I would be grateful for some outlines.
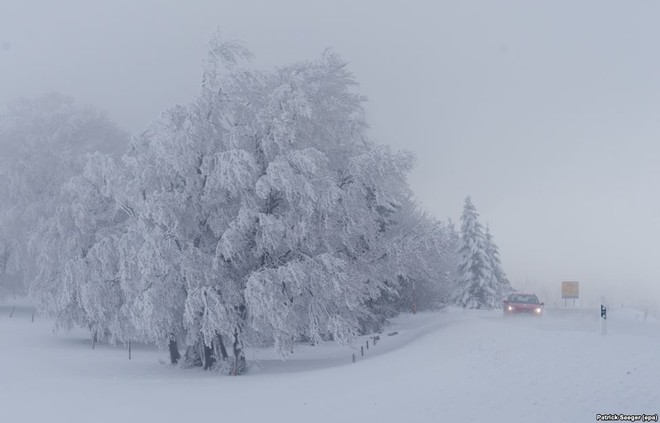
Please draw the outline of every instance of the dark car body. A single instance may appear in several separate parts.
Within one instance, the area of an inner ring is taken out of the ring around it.
[[[512,293],[507,299],[503,300],[503,310],[505,316],[517,314],[521,314],[542,315],[544,306],[544,303],[540,302],[537,296],[533,294],[519,293]]]

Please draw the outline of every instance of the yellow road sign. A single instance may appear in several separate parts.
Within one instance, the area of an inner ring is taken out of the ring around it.
[[[562,284],[562,299],[575,299],[579,298],[579,282],[575,281],[563,281]]]

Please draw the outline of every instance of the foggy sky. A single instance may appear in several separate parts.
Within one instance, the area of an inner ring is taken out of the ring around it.
[[[660,301],[660,268],[657,264],[660,235],[660,200],[657,194],[660,129],[659,3],[650,1],[555,1],[551,2],[507,1],[398,2],[360,1],[237,1],[193,0],[189,2],[125,0],[105,1],[69,0],[50,1],[0,0],[0,105],[17,96],[33,97],[48,91],[60,91],[107,110],[112,118],[129,131],[139,132],[163,110],[175,104],[188,102],[197,93],[206,41],[218,26],[226,37],[241,39],[255,53],[257,65],[265,68],[318,57],[329,46],[346,58],[370,101],[367,106],[373,140],[413,151],[419,159],[410,182],[423,207],[437,217],[458,220],[466,194],[471,195],[484,223],[488,222],[499,246],[504,267],[516,288],[536,291],[550,300],[558,298],[561,280],[579,280],[586,300],[607,294],[613,301],[638,300]]]

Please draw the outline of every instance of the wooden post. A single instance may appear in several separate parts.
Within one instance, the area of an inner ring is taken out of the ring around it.
[[[36,312],[36,308],[34,311],[33,309],[31,320],[32,323],[34,323],[35,314]]]
[[[131,348],[131,342],[129,339],[128,344],[128,357],[130,361],[132,357],[131,351],[132,353]]]
[[[366,348],[368,351],[369,347],[369,342],[367,339],[366,344]]]
[[[361,346],[361,356],[364,356],[364,348],[365,347]]]
[[[352,362],[355,363],[356,361],[356,355],[354,352],[352,355]]]
[[[9,318],[12,318],[14,313],[15,307],[16,306],[12,306],[12,307]]]

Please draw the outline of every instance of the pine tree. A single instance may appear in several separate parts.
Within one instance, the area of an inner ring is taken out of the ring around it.
[[[497,297],[504,298],[510,294],[513,290],[509,281],[502,267],[498,248],[494,241],[487,223],[485,232],[486,248],[486,252],[489,259],[491,268],[493,272],[493,275],[496,281],[497,291]]]
[[[479,215],[469,196],[465,200],[464,210],[461,217],[461,238],[459,250],[460,259],[459,270],[459,278],[455,300],[458,305],[468,308],[493,308],[499,305],[497,284],[487,251],[487,243],[482,226],[478,220]]]
[[[453,300],[452,296],[457,290],[459,278],[459,268],[461,261],[461,257],[459,252],[460,248],[461,238],[460,234],[456,227],[456,224],[449,218],[446,225],[446,251],[445,255],[446,259],[445,278],[448,287],[447,291],[449,292],[449,301]]]

